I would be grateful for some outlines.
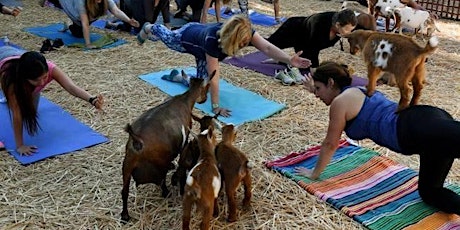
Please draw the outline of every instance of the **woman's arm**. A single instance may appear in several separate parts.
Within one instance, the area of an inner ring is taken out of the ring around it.
[[[299,57],[300,54],[301,56],[302,50],[291,57],[285,52],[274,45],[272,44],[261,36],[256,32],[254,32],[251,42],[256,48],[271,58],[278,61],[282,62],[286,64],[289,64],[295,67],[302,68],[308,68],[311,64],[310,60],[303,58]]]
[[[17,101],[16,98],[12,92],[9,92],[10,96],[9,95],[8,105],[13,114],[12,118],[13,122],[13,127],[14,135],[16,146],[16,150],[19,154],[24,155],[30,155],[36,152],[38,147],[34,146],[28,146],[24,145],[23,134],[23,121],[19,106]]]
[[[318,161],[317,162],[310,178],[313,179],[317,179],[329,163],[331,159],[338,147],[341,135],[345,127],[346,123],[346,112],[347,104],[343,100],[345,99],[338,96],[331,104],[330,108],[329,117],[329,123],[328,127],[327,134],[321,145],[321,148]]]
[[[94,97],[84,90],[75,84],[60,68],[56,66],[56,67],[53,68],[52,73],[52,77],[68,92],[72,95],[79,98],[83,100],[91,103],[98,109],[102,109],[103,101],[102,95],[98,95],[97,97]],[[89,100],[92,99],[92,101]]]
[[[86,47],[89,48],[95,48],[95,47],[91,45],[90,34],[90,30],[89,19],[87,13],[81,13],[80,15],[80,19],[82,26],[83,37],[84,37]]]
[[[138,27],[140,26],[138,21],[134,19],[130,19],[127,15],[116,6],[116,4],[113,4],[113,6],[109,8],[109,10],[114,16],[123,21],[130,24],[130,25],[134,27]]]
[[[215,70],[216,72],[214,76],[210,82],[210,89],[211,99],[212,111],[217,114],[218,113],[222,116],[226,117],[230,116],[230,110],[220,107],[219,102],[219,87],[220,71],[218,59],[207,54],[206,55],[206,69],[208,73],[208,76],[212,76],[211,75]]]

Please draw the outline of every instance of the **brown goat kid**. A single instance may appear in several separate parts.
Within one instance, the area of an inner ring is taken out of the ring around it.
[[[123,184],[122,193],[123,209],[121,215],[122,221],[127,221],[130,219],[127,208],[127,202],[131,177],[132,176],[136,184],[154,183],[161,186],[162,192],[162,196],[165,197],[169,194],[166,184],[166,176],[168,171],[174,168],[172,162],[183,149],[188,140],[188,136],[191,125],[191,113],[195,103],[204,103],[207,99],[207,94],[209,87],[209,81],[215,74],[215,70],[208,81],[194,77],[190,81],[190,88],[185,93],[175,96],[161,104],[145,112],[130,125],[129,123],[125,129],[129,134],[129,138],[126,147],[126,152],[122,167],[123,175]]]
[[[202,212],[202,221],[199,229],[206,230],[210,228],[210,222],[213,215],[217,216],[218,210],[217,198],[221,187],[221,179],[216,160],[214,151],[215,151],[216,142],[214,132],[211,126],[208,129],[200,133],[197,137],[200,154],[198,162],[190,171],[187,177],[183,202],[183,206],[182,229],[189,230],[192,207],[195,203],[197,210]]]
[[[350,53],[355,55],[358,51],[362,51],[364,59],[367,65],[369,82],[367,88],[367,95],[370,96],[374,93],[378,77],[382,71],[390,73],[394,75],[397,84],[400,90],[401,95],[397,112],[401,111],[409,106],[418,104],[425,81],[425,63],[427,56],[436,50],[438,44],[438,40],[435,36],[431,38],[425,47],[421,47],[411,38],[404,35],[376,32],[371,31],[357,30],[345,36],[348,40],[350,44]],[[412,99],[410,99],[410,83],[412,83],[413,91]]]
[[[236,192],[240,184],[243,183],[245,192],[243,202],[243,207],[246,209],[250,207],[250,202],[252,195],[251,175],[250,170],[252,166],[243,152],[232,145],[236,137],[237,128],[234,125],[230,124],[221,128],[217,126],[222,132],[222,141],[217,145],[215,153],[221,175],[225,185],[225,189],[228,201],[229,210],[227,221],[232,222],[237,221],[237,211]]]
[[[198,139],[193,139],[187,143],[185,147],[180,156],[178,163],[178,167],[172,176],[172,184],[176,186],[179,181],[180,194],[183,195],[184,193],[184,187],[186,181],[187,171],[191,170],[193,166],[195,166],[198,160],[200,152],[198,145]],[[192,114],[192,119],[200,123],[200,133],[207,129],[211,126],[214,130],[214,124],[213,120],[217,118],[219,114],[213,115],[215,116],[210,116],[206,115],[200,118]]]

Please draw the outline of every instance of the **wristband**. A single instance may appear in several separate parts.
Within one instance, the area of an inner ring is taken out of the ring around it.
[[[212,109],[216,109],[220,107],[218,103],[213,103],[212,105]]]
[[[97,100],[97,96],[93,97],[90,97],[88,101],[90,101],[88,102],[94,106]]]

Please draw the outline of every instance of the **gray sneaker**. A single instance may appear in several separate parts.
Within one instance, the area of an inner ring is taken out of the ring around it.
[[[299,69],[294,67],[291,67],[288,72],[289,76],[293,79],[296,84],[302,84],[302,80],[303,78],[302,74],[301,74]]]
[[[281,81],[282,84],[288,86],[295,84],[294,78],[293,80],[289,75],[286,70],[278,70],[276,71],[275,72],[275,79]]]

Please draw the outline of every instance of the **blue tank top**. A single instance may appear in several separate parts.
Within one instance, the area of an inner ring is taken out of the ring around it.
[[[398,104],[387,99],[382,93],[377,91],[370,97],[366,96],[361,110],[355,118],[347,122],[345,129],[347,136],[355,140],[360,140],[368,138],[378,144],[396,152],[401,152],[401,149],[399,145],[397,133],[397,124],[398,116],[395,112],[397,108]],[[366,89],[358,88],[364,93]],[[349,89],[348,87],[343,90]]]

